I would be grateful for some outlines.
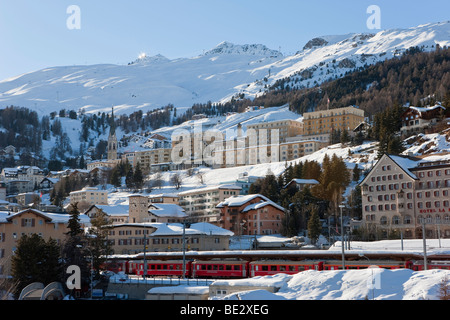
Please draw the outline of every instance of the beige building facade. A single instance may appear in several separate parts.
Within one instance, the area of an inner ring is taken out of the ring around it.
[[[318,140],[324,142],[329,142],[330,135],[333,130],[347,130],[351,134],[353,133],[353,129],[355,128],[364,121],[364,111],[358,108],[351,106],[348,107],[304,113],[303,117],[303,134],[305,138]]]
[[[86,187],[81,190],[70,192],[70,204],[78,203],[79,207],[82,204],[92,205],[96,204],[103,205],[108,205],[108,192],[105,190],[100,190],[94,187]]]
[[[450,206],[449,202],[450,182],[450,162],[440,161],[432,162],[412,160],[404,157],[383,155],[374,167],[361,183],[362,196],[363,221],[367,226],[379,228],[387,232],[392,231],[402,232],[405,238],[421,238],[424,227],[427,237],[435,238],[439,237],[450,238]]]
[[[14,214],[7,212],[0,212],[0,278],[9,276],[11,271],[11,259],[18,245],[20,238],[25,235],[30,236],[33,234],[37,234],[47,241],[51,238],[55,240],[58,244],[62,244],[66,237],[70,215],[64,214],[48,213],[33,209],[27,209]],[[90,225],[90,218],[84,215],[79,215],[80,223],[83,228]]]

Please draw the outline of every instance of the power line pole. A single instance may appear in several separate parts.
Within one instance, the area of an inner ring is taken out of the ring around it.
[[[426,243],[425,226],[425,221],[424,219],[422,224],[423,242],[423,246],[424,264],[424,270],[427,270],[427,260]]]

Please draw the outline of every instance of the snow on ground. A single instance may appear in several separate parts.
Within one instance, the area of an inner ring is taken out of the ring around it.
[[[443,279],[450,276],[450,270],[432,270],[416,272],[406,269],[389,270],[378,268],[369,268],[371,269],[339,271],[341,270],[325,271],[308,270],[292,276],[286,276],[283,283],[278,292],[274,293],[259,289],[225,295],[224,300],[367,300],[439,300],[439,287]]]
[[[231,285],[254,286],[274,285],[280,288],[275,294],[259,289],[236,293],[223,297],[214,297],[214,299],[238,300],[363,300],[367,299],[382,300],[439,300],[438,291],[441,283],[446,276],[450,281],[450,270],[440,270],[414,271],[407,269],[390,270],[378,268],[357,270],[337,270],[323,271],[309,270],[293,275],[280,274],[275,276],[259,277],[251,279],[229,280],[219,280],[223,283],[225,281]],[[371,242],[351,241],[350,248],[345,251],[361,252],[396,251],[402,251],[402,240],[384,240]],[[427,254],[440,253],[450,254],[450,239],[426,239]],[[403,240],[403,250],[412,252],[421,253],[423,249],[423,239]],[[341,251],[341,242],[337,241],[328,251]],[[282,236],[264,237],[265,242],[271,240],[279,242]]]

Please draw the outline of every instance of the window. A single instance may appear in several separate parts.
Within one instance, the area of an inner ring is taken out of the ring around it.
[[[393,216],[392,220],[392,224],[396,225],[400,224],[400,217],[395,215],[396,216]]]
[[[410,224],[411,222],[411,216],[407,215],[405,216],[404,217],[404,221],[403,219],[404,223],[405,224]]]

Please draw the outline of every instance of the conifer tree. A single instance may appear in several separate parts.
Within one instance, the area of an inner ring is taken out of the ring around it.
[[[41,282],[46,285],[54,281],[59,281],[61,270],[61,266],[59,256],[60,249],[55,240],[50,239],[46,242],[43,238],[36,234],[29,235],[31,236],[25,235],[20,238],[14,255],[12,258],[12,274],[17,283],[17,294],[26,286],[34,282]]]
[[[62,249],[62,258],[64,271],[70,266],[73,265],[79,266],[81,273],[81,279],[82,285],[87,285],[90,280],[88,261],[87,257],[91,256],[90,255],[86,248],[87,241],[80,223],[78,207],[76,203],[71,206],[72,208],[69,213],[70,217],[68,224],[68,229],[67,236]],[[69,275],[63,272],[63,283],[66,282]]]
[[[311,244],[315,245],[321,233],[321,229],[320,220],[317,207],[314,205],[310,205],[309,208],[310,212],[310,216],[308,222],[308,236],[311,240]]]
[[[109,222],[106,214],[102,209],[98,210],[93,218],[91,218],[91,226],[88,231],[88,239],[90,251],[92,255],[93,263],[93,269],[95,270],[97,277],[99,274],[101,265],[103,264],[106,259],[108,255],[112,254],[111,246],[107,239]]]
[[[144,179],[143,174],[141,168],[140,162],[138,162],[134,171],[133,178],[133,183],[135,187],[135,188],[140,189],[142,188]]]

